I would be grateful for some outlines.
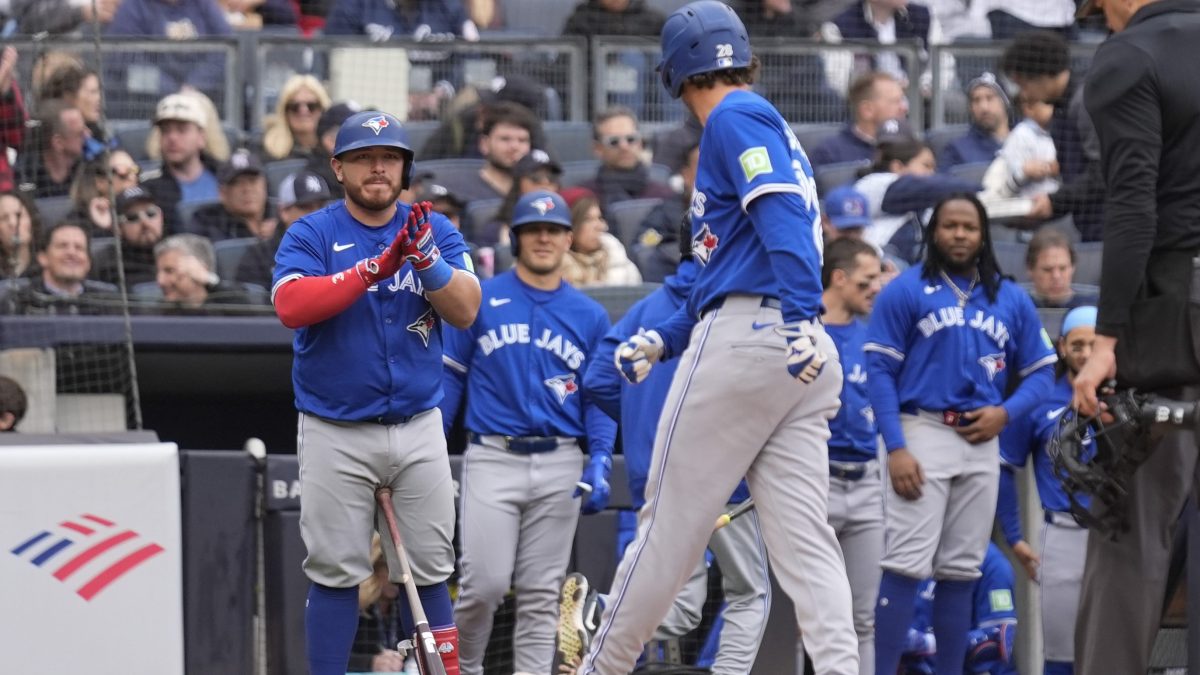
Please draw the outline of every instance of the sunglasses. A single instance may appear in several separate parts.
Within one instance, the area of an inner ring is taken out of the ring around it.
[[[290,113],[296,113],[303,109],[307,110],[308,112],[313,113],[321,110],[321,104],[318,102],[302,102],[294,101],[288,103],[286,106],[286,111]]]
[[[144,219],[147,220],[157,217],[162,211],[156,206],[151,205],[140,211],[135,210],[122,214],[122,222],[129,224],[137,222]]]
[[[641,142],[642,138],[639,133],[624,135],[614,135],[606,136],[600,139],[601,143],[611,148],[617,148],[623,143],[627,145],[635,145]]]

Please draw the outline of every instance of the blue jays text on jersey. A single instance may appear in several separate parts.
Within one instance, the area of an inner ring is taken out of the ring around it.
[[[739,90],[729,93],[711,112],[704,127],[694,192],[690,209],[693,231],[693,257],[701,267],[685,310],[660,329],[669,354],[681,353],[691,328],[702,311],[712,307],[731,292],[780,298],[784,321],[794,321],[819,316],[822,289],[820,279],[822,244],[816,187],[808,158],[785,120],[764,98],[751,92]],[[767,194],[785,199],[759,199]]]
[[[470,329],[443,328],[446,395],[442,405],[444,422],[448,427],[456,416],[464,391],[469,402],[464,424],[472,432],[513,436],[558,436],[587,438],[591,450],[613,447],[616,424],[581,393],[582,379],[591,354],[610,327],[606,312],[597,302],[564,282],[554,291],[537,290],[521,281],[513,269],[482,283],[483,299],[478,317]]]
[[[1004,405],[1011,420],[1023,415],[1042,397],[1052,378],[1049,367],[1058,359],[1027,292],[1007,280],[1000,282],[995,302],[989,301],[982,285],[976,286],[965,305],[960,307],[957,295],[943,280],[932,281],[923,277],[923,267],[909,268],[883,290],[876,301],[864,346],[874,389],[883,382],[894,380],[894,391],[900,396],[895,406],[901,411],[968,411],[991,405]],[[876,404],[875,410],[889,450],[903,445],[897,426],[883,418],[889,407]],[[1004,401],[1010,371],[1027,380],[1016,394]],[[951,278],[959,288],[969,288],[968,280]]]
[[[876,426],[874,412],[868,398],[868,377],[863,349],[867,326],[863,321],[855,319],[846,325],[826,324],[825,328],[837,347],[844,375],[841,397],[841,406],[836,416],[830,423],[829,457],[833,460],[848,462],[864,462],[877,458]]]
[[[294,340],[293,380],[297,410],[328,419],[352,421],[373,421],[403,418],[435,407],[441,399],[441,341],[438,316],[424,296],[420,281],[407,262],[389,283],[378,283],[343,312],[319,323],[297,329]],[[377,256],[390,245],[409,216],[410,205],[399,202],[393,219],[382,227],[368,227],[351,217],[342,200],[297,220],[285,232],[276,255],[272,293],[295,278],[332,275],[335,284],[361,260]],[[445,217],[435,213],[429,216],[435,240],[445,260],[457,269],[473,272],[466,244],[458,230]]]

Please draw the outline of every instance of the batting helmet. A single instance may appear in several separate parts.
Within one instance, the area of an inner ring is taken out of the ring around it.
[[[559,194],[548,191],[540,190],[528,193],[520,197],[514,207],[512,221],[510,225],[510,241],[514,257],[519,255],[518,229],[525,225],[536,223],[545,223],[558,225],[568,230],[572,229],[570,211],[565,201]]]
[[[661,60],[658,67],[664,85],[673,98],[679,97],[685,80],[690,76],[708,72],[750,66],[752,58],[748,33],[742,21],[732,8],[716,0],[700,0],[683,6],[668,17],[661,31]]]
[[[332,156],[336,158],[347,152],[364,148],[380,146],[399,149],[405,157],[405,164],[402,180],[402,188],[409,188],[413,173],[415,154],[408,144],[407,133],[398,119],[391,115],[380,111],[370,110],[357,113],[346,119],[341,125],[337,134]]]

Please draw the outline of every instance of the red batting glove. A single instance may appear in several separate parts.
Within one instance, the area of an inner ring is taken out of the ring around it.
[[[406,260],[404,252],[409,245],[408,232],[407,228],[402,227],[390,246],[377,257],[358,262],[354,269],[366,287],[376,284],[379,280],[391,277],[397,273]]]
[[[404,250],[404,256],[412,265],[417,272],[423,272],[434,266],[439,260],[441,256],[440,251],[436,244],[429,219],[429,215],[432,209],[431,202],[426,201],[413,204],[407,222],[403,231],[407,236],[407,241]]]

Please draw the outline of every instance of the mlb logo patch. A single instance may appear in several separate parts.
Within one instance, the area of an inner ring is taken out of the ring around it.
[[[383,129],[391,126],[385,115],[378,115],[367,120],[361,125],[374,131],[375,135],[379,135]]]

